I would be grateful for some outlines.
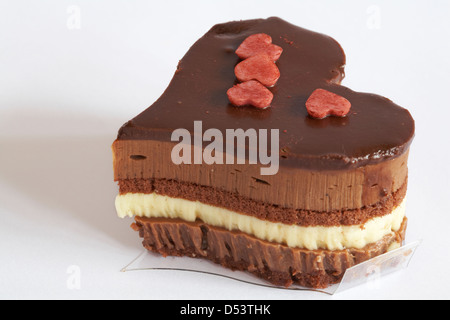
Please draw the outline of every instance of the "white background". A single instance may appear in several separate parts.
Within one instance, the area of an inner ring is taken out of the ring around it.
[[[141,1],[59,0],[49,1],[0,0],[0,298],[19,299],[307,299],[413,299],[450,298],[449,254],[450,198],[449,142],[450,8],[448,1],[280,1]],[[332,297],[320,293],[287,291],[259,287],[223,278],[176,271],[118,272],[142,251],[141,240],[129,227],[130,219],[121,220],[115,216],[114,201],[117,190],[112,173],[111,145],[120,126],[150,105],[165,89],[172,76],[178,61],[195,41],[216,23],[277,15],[294,24],[333,36],[343,47],[347,56],[346,78],[343,83],[354,90],[380,94],[409,109],[416,121],[416,136],[411,149],[407,211],[409,218],[407,241],[424,239],[407,270],[385,277],[375,286],[363,285]],[[70,286],[74,270],[79,272],[79,286]]]

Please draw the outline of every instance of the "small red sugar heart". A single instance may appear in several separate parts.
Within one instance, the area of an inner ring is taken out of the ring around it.
[[[257,80],[266,87],[270,87],[275,85],[280,76],[280,72],[278,68],[268,55],[264,54],[259,54],[248,58],[236,65],[235,70],[235,74],[238,80],[242,82],[253,80]]]
[[[253,80],[245,82],[235,85],[227,91],[228,98],[233,105],[238,106],[251,105],[255,107],[263,109],[269,107],[271,102],[273,98],[273,94],[263,85],[257,81]]]
[[[258,33],[260,34],[255,34],[248,37],[244,40],[235,52],[241,59],[246,59],[252,56],[263,53],[267,54],[273,61],[277,61],[279,58],[283,50],[282,48],[272,43],[272,39],[269,35],[262,33]]]
[[[311,117],[321,119],[331,115],[334,116],[343,117],[347,115],[351,107],[351,103],[343,97],[336,94],[323,89],[316,89],[311,95],[308,99],[306,103],[306,107],[308,112]]]

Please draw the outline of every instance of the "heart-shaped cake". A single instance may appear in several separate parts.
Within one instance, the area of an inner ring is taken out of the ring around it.
[[[414,121],[408,111],[386,98],[373,94],[356,92],[340,84],[344,76],[345,55],[340,45],[331,37],[295,26],[279,18],[273,18],[230,22],[216,25],[194,44],[180,61],[171,82],[159,99],[143,112],[123,125],[113,146],[115,179],[120,186],[116,206],[119,217],[134,217],[133,227],[143,239],[144,248],[162,255],[187,256],[208,259],[229,268],[243,270],[281,286],[297,285],[320,288],[339,282],[346,269],[402,245],[406,229],[405,202],[408,172],[407,167],[408,151],[414,135]]]

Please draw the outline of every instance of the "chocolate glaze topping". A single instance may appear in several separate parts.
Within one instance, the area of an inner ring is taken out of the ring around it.
[[[378,95],[355,92],[339,84],[344,77],[345,54],[339,44],[328,36],[303,29],[275,17],[264,19],[232,22],[216,25],[193,45],[181,61],[169,86],[160,98],[149,108],[123,126],[119,132],[118,140],[150,140],[170,141],[172,131],[182,127],[193,132],[194,121],[203,120],[203,129],[216,128],[225,133],[225,129],[280,129],[281,166],[291,166],[321,170],[345,169],[379,162],[398,156],[407,150],[414,135],[414,121],[407,110]],[[263,110],[252,107],[235,107],[230,104],[226,92],[236,81],[234,67],[240,60],[235,51],[245,38],[256,33],[266,33],[272,37],[273,43],[283,48],[283,55],[277,62],[281,75],[276,85],[271,88],[274,98],[270,108]],[[347,98],[353,104],[347,117],[329,117],[322,120],[309,117],[304,103],[316,88],[322,88]]]

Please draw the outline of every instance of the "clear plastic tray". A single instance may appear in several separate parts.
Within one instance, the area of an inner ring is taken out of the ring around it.
[[[172,270],[203,273],[223,277],[253,285],[268,287],[285,290],[303,290],[321,292],[326,294],[333,295],[364,283],[370,282],[381,281],[382,277],[388,274],[402,270],[407,268],[412,258],[415,251],[422,241],[418,240],[405,245],[399,248],[366,261],[351,268],[347,269],[340,283],[332,285],[325,289],[314,289],[293,285],[287,288],[279,286],[275,286],[246,272],[230,270],[204,259],[200,259],[187,257],[163,257],[145,250],[131,262],[122,269],[121,272],[140,271]]]

